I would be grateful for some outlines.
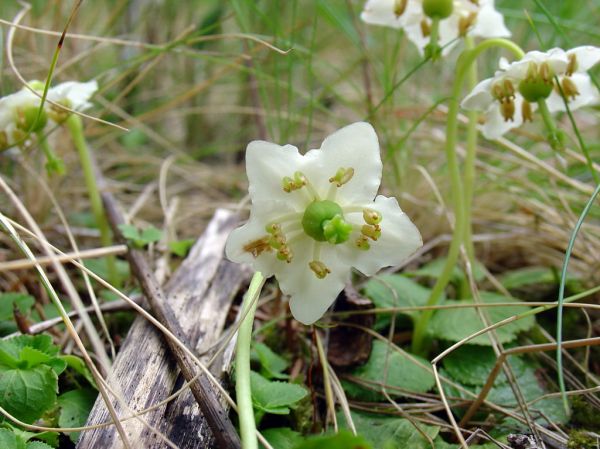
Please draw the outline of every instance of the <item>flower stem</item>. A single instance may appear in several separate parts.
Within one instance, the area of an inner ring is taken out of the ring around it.
[[[56,155],[50,146],[46,137],[42,132],[37,132],[38,141],[39,145],[43,152],[46,158],[46,162],[45,167],[47,172],[50,177],[54,174],[61,175],[65,174],[65,169],[63,161]]]
[[[490,48],[499,47],[507,49],[520,58],[524,55],[523,51],[513,42],[503,39],[490,39],[480,43],[472,49],[467,49],[460,55],[456,67],[456,74],[448,107],[448,112],[445,149],[451,181],[451,194],[455,220],[453,237],[448,252],[444,267],[431,292],[426,305],[432,306],[437,304],[449,281],[459,255],[461,245],[465,238],[467,219],[465,210],[464,190],[456,154],[456,148],[458,129],[458,116],[460,105],[460,98],[464,81],[471,66],[480,54]],[[433,308],[422,312],[416,321],[413,335],[412,346],[413,353],[420,354],[426,353],[425,341],[427,326],[433,313]],[[473,152],[477,141],[472,138]],[[474,153],[472,157],[474,166]]]
[[[83,125],[80,117],[75,114],[71,114],[65,122],[71,134],[75,146],[78,152],[92,211],[96,224],[99,227],[101,244],[105,247],[112,246],[112,238],[110,229],[105,214],[97,184],[95,173],[89,149],[83,133]],[[116,287],[120,287],[120,281],[116,265],[116,260],[114,256],[107,256],[106,260],[109,282]]]
[[[543,99],[538,101],[538,108],[548,132],[548,138],[550,146],[555,150],[559,151],[563,149],[563,139],[561,135],[561,131],[557,127],[547,105],[546,101]]]
[[[264,281],[263,275],[259,272],[255,272],[248,289],[244,297],[242,305],[242,320],[238,332],[235,361],[236,395],[240,428],[240,434],[243,449],[258,449],[258,445],[256,433],[256,426],[251,396],[250,375],[250,347],[252,336],[252,328],[259,295]]]

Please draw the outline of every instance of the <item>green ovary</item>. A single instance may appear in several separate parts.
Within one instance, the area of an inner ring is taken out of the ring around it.
[[[352,225],[344,221],[342,208],[337,203],[327,200],[321,201],[314,201],[305,210],[302,220],[302,225],[306,234],[315,240],[321,242],[328,242],[332,244],[339,244],[348,240],[353,229]]]
[[[553,85],[552,83],[547,83],[542,80],[538,80],[532,81],[528,80],[524,80],[519,83],[518,89],[521,94],[525,99],[531,103],[534,103],[540,100],[545,99],[552,93]]]

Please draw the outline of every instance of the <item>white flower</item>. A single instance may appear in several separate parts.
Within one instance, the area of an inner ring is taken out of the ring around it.
[[[71,109],[82,111],[88,109],[94,105],[89,100],[93,94],[97,91],[98,87],[97,82],[93,80],[83,83],[74,81],[70,81],[62,83],[49,89],[47,97],[50,101],[61,104],[63,104]]]
[[[489,139],[496,139],[512,128],[519,127],[522,123],[533,120],[533,113],[537,108],[537,101],[545,101],[550,112],[565,110],[564,102],[556,85],[557,77],[572,111],[586,105],[598,103],[600,99],[597,89],[593,86],[589,77],[585,72],[600,60],[600,48],[585,46],[566,51],[556,48],[545,52],[533,51],[526,54],[521,60],[510,63],[503,59],[500,60],[499,69],[494,76],[479,83],[460,105],[467,110],[477,110],[485,112],[484,136]]]
[[[485,38],[507,37],[511,35],[510,31],[505,27],[503,16],[494,8],[494,0],[454,0],[452,12],[448,17],[441,20],[439,26],[439,38],[438,45],[444,48],[444,55],[458,42],[458,38],[467,35]],[[419,49],[422,55],[430,41],[431,19],[423,12],[423,0],[368,0],[361,15],[362,20],[369,24],[380,25],[403,29],[408,37]]]
[[[290,307],[295,318],[306,324],[312,323],[321,317],[350,279],[351,266],[368,276],[375,274],[382,267],[398,264],[423,244],[418,230],[400,208],[396,199],[376,195],[381,179],[382,167],[377,136],[371,125],[361,122],[347,126],[326,138],[319,149],[310,150],[303,157],[293,145],[282,146],[264,141],[253,141],[247,146],[246,165],[252,206],[248,222],[232,232],[227,241],[226,252],[228,258],[239,263],[247,263],[266,276],[275,275],[282,291],[290,296]]]
[[[0,98],[0,150],[12,145],[21,140],[25,134],[33,124],[37,116],[41,99],[28,89],[28,88],[24,87],[16,92],[7,96]],[[35,130],[43,129],[46,123],[46,116],[42,114]],[[35,81],[29,84],[35,84]]]

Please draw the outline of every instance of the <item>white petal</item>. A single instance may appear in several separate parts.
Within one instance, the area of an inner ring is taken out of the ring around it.
[[[580,46],[567,51],[566,53],[567,55],[574,54],[576,55],[577,65],[576,72],[583,72],[587,71],[599,62],[600,62],[600,48],[592,46]]]
[[[570,110],[574,111],[582,107],[593,105],[600,103],[600,95],[597,88],[592,82],[590,76],[585,73],[574,73],[570,78],[575,85],[579,93],[574,99],[569,99],[568,105]],[[565,111],[566,110],[562,96],[554,89],[552,93],[546,101],[548,107],[551,112]],[[562,83],[562,76],[560,80]]]
[[[485,122],[482,128],[483,135],[488,139],[492,140],[497,139],[510,130],[521,126],[523,122],[521,111],[523,101],[523,97],[517,93],[515,100],[515,113],[512,121],[505,121],[501,113],[499,103],[495,102],[487,109],[485,116]],[[535,110],[536,105],[532,104],[532,110]]]
[[[339,168],[354,168],[354,174],[350,181],[338,188],[336,199],[343,203],[352,203],[372,201],[377,193],[381,181],[382,169],[382,164],[378,139],[376,132],[370,124],[365,122],[357,122],[341,129],[326,138],[321,145],[319,160],[319,169],[321,173],[318,188],[325,191],[329,190],[329,178],[335,175]]]
[[[249,252],[243,249],[246,245],[263,237],[267,234],[265,228],[267,224],[292,211],[289,207],[288,203],[276,201],[258,201],[252,205],[250,217],[247,223],[231,232],[226,242],[225,253],[228,259],[237,263],[245,263],[253,267],[254,271],[259,271],[267,277],[275,273],[280,265],[287,265],[286,262],[277,259],[274,251],[265,251],[256,258]]]
[[[252,202],[271,200],[286,202],[290,206],[297,210],[303,210],[310,201],[306,187],[289,193],[283,191],[282,181],[285,176],[292,177],[296,171],[305,172],[308,165],[315,159],[316,155],[301,156],[296,147],[291,145],[281,146],[273,143],[262,141],[252,141],[248,145],[246,153],[246,166],[249,183],[249,192]]]
[[[441,21],[439,27],[439,39],[438,43],[443,49],[443,55],[447,55],[460,41],[456,39],[459,37],[459,26],[460,14],[453,14],[446,19]]]
[[[403,24],[402,16],[396,16],[394,12],[395,0],[368,0],[361,14],[361,19],[368,24],[387,26],[395,28],[401,28]]]
[[[480,8],[474,25],[469,33],[475,36],[487,38],[506,37],[511,36],[511,32],[506,27],[503,16],[495,9],[493,0],[483,1],[485,0],[480,0]]]
[[[396,198],[389,198],[381,195],[376,198],[374,203],[364,204],[364,207],[376,210],[382,214],[381,229],[381,237],[376,241],[369,241],[370,249],[366,251],[360,250],[354,246],[354,240],[348,242],[340,247],[340,256],[358,270],[367,276],[372,276],[380,269],[384,267],[398,265],[422,246],[422,238],[417,228],[399,206]]]
[[[308,264],[312,259],[312,245],[305,245],[297,250],[295,257],[302,260],[303,266],[296,266],[296,270],[292,271],[290,267],[284,267],[283,272],[276,273],[281,290],[290,296],[290,309],[295,319],[305,324],[311,324],[318,320],[335,300],[350,278],[350,266],[338,257],[338,245],[323,243],[321,247],[320,260],[332,271],[323,279],[318,279],[313,272],[309,269]]]
[[[461,107],[467,110],[474,110],[485,111],[495,100],[491,93],[491,87],[494,81],[494,78],[488,78],[477,84],[469,94],[465,97],[461,103]]]
[[[546,52],[535,51],[527,52],[523,58],[510,64],[506,71],[507,76],[519,80],[524,79],[531,62],[538,64],[545,63],[557,74],[563,73],[569,63],[565,52],[557,47]]]
[[[84,83],[72,81],[62,83],[48,90],[48,99],[55,102],[59,102],[62,100],[69,100],[72,108],[78,110],[84,110],[92,107],[92,103],[88,102],[93,94],[97,91],[98,87],[96,80],[92,80]]]

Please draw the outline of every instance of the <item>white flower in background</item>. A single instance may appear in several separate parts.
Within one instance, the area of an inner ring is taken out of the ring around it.
[[[500,60],[500,69],[494,76],[479,83],[460,105],[467,110],[477,110],[485,112],[485,122],[483,126],[483,135],[489,139],[496,139],[511,129],[521,126],[524,122],[533,120],[533,113],[537,109],[539,101],[545,101],[550,112],[565,110],[564,102],[556,85],[557,77],[572,111],[585,105],[597,103],[599,99],[597,89],[593,86],[589,77],[585,72],[600,60],[600,49],[594,47],[586,46],[567,51],[557,48],[545,52],[533,51],[526,54],[521,60],[510,63],[503,59]]]
[[[503,16],[494,8],[494,0],[448,0],[449,9],[444,12],[444,17],[440,17],[438,46],[444,47],[444,55],[457,43],[459,38],[466,35],[485,38],[507,37],[511,35],[510,31],[505,27]],[[431,14],[427,9],[439,2],[424,0],[368,0],[361,15],[362,20],[369,24],[380,25],[403,29],[408,37],[419,49],[422,54],[430,41],[432,21]]]
[[[47,117],[43,112],[36,124],[35,122],[38,113],[40,104],[40,98],[24,86],[21,90],[7,96],[0,98],[0,150],[5,149],[24,138],[29,130],[35,132],[44,128],[47,122]],[[37,82],[32,80],[29,85],[37,89]],[[35,123],[35,129],[31,128]]]
[[[564,52],[568,61],[568,65],[564,73],[558,75],[558,79],[563,93],[568,102],[569,110],[575,110],[585,106],[594,105],[600,103],[600,96],[597,87],[593,84],[591,78],[586,72],[600,61],[600,48],[592,46],[580,46]],[[550,112],[564,111],[566,110],[564,101],[559,89],[555,88],[546,101]],[[562,51],[559,48],[554,51]]]
[[[67,107],[74,110],[83,111],[92,107],[93,105],[89,100],[98,88],[97,82],[93,80],[83,83],[74,81],[70,81],[62,83],[49,89],[47,97],[50,101]],[[49,103],[49,112],[50,118],[59,123],[65,120],[70,113]]]
[[[368,276],[375,274],[381,267],[399,264],[423,244],[417,229],[400,208],[396,199],[376,195],[381,181],[382,165],[377,135],[371,125],[361,122],[347,126],[326,138],[319,149],[310,150],[303,157],[293,145],[282,146],[264,141],[253,141],[247,146],[246,165],[252,206],[248,222],[232,232],[227,241],[226,254],[230,260],[240,263],[247,263],[266,276],[275,275],[282,291],[290,296],[290,307],[295,318],[305,324],[313,323],[321,317],[350,279],[351,266]]]

